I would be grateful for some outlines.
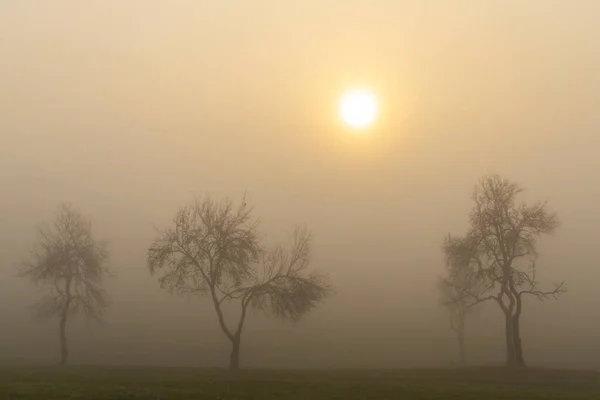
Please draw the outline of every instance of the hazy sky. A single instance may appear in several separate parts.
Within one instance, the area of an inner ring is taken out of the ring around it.
[[[562,229],[542,243],[541,276],[547,283],[566,278],[570,292],[559,302],[528,303],[523,322],[526,355],[534,362],[590,363],[599,359],[600,312],[596,292],[600,272],[596,253],[600,198],[598,145],[600,90],[600,3],[593,0],[402,1],[398,0],[229,0],[118,0],[56,1],[0,0],[0,309],[3,325],[0,336],[8,349],[5,357],[51,357],[56,353],[55,325],[33,323],[25,308],[35,299],[36,291],[15,277],[15,267],[35,241],[35,228],[62,201],[72,202],[94,221],[96,236],[111,241],[111,265],[118,276],[109,283],[113,305],[102,328],[79,330],[73,360],[217,364],[225,361],[228,351],[206,300],[180,300],[161,291],[146,269],[145,252],[154,235],[153,225],[167,225],[176,207],[203,192],[240,197],[246,190],[266,233],[276,241],[297,223],[308,224],[316,235],[314,267],[329,274],[339,294],[295,328],[255,317],[248,327],[242,356],[244,365],[298,366],[387,365],[448,362],[455,354],[447,319],[437,303],[436,278],[443,270],[440,243],[446,233],[465,230],[472,186],[486,172],[498,172],[525,185],[528,199],[547,199],[561,217]],[[379,97],[383,112],[377,125],[367,135],[356,136],[339,123],[336,109],[340,94],[353,85],[369,86]],[[474,356],[486,361],[502,359],[501,314],[490,306],[473,324]]]

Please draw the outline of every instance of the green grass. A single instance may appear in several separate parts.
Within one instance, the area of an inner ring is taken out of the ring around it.
[[[305,399],[309,400],[330,399],[350,400],[355,399],[428,399],[493,400],[497,399],[550,400],[577,399],[600,400],[600,373],[588,371],[566,371],[535,369],[512,371],[499,368],[448,369],[444,370],[320,371],[243,371],[233,374],[220,370],[165,368],[85,367],[51,368],[45,367],[0,368],[0,399],[77,399],[81,400],[96,399],[108,400],[121,399],[150,399],[154,400],[205,399],[217,400],[244,399],[268,400],[273,399]]]

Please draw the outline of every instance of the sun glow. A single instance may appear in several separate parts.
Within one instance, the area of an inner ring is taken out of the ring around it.
[[[353,90],[355,91],[350,91],[343,95],[340,105],[340,116],[345,123],[352,128],[357,129],[362,129],[371,125],[376,119],[378,111],[378,104],[374,95],[368,91],[360,90]]]

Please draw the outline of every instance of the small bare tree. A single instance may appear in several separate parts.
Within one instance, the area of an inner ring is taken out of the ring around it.
[[[306,230],[296,229],[292,246],[288,249],[280,246],[265,250],[261,245],[257,230],[258,223],[251,215],[252,210],[244,201],[236,208],[229,199],[219,202],[207,197],[180,209],[175,215],[173,228],[161,231],[159,237],[150,247],[148,253],[148,266],[152,275],[159,270],[165,271],[159,280],[161,286],[182,295],[198,295],[207,296],[211,299],[221,330],[231,343],[232,347],[229,364],[229,369],[239,369],[241,338],[249,307],[276,317],[296,321],[320,302],[331,291],[321,275],[305,273],[309,263],[311,236]],[[239,316],[233,324],[227,322],[223,306],[225,302],[238,302]]]
[[[36,316],[40,318],[58,317],[61,355],[60,362],[65,365],[68,361],[67,328],[68,318],[83,312],[87,318],[99,319],[107,305],[106,295],[102,285],[103,279],[109,273],[105,265],[108,255],[105,245],[95,240],[92,235],[91,222],[69,205],[64,204],[59,206],[52,224],[43,224],[39,231],[39,242],[21,271],[21,276],[28,278],[36,285],[42,285],[48,292],[35,306]]]
[[[474,207],[470,215],[469,246],[464,252],[469,261],[473,278],[481,281],[483,289],[479,294],[463,290],[463,294],[471,299],[471,306],[491,299],[496,301],[505,316],[505,330],[507,366],[525,366],[520,329],[520,319],[523,308],[523,295],[532,295],[541,300],[555,298],[565,291],[563,283],[559,283],[550,291],[540,291],[536,274],[537,244],[540,237],[554,232],[558,226],[557,216],[548,210],[546,204],[541,202],[530,205],[517,203],[517,199],[522,190],[518,185],[497,175],[484,176],[473,193]]]
[[[459,364],[464,367],[467,363],[467,354],[465,342],[465,327],[467,316],[473,312],[472,302],[471,297],[465,295],[466,292],[477,297],[482,290],[481,285],[481,281],[472,271],[471,258],[469,252],[471,245],[468,237],[456,237],[448,235],[444,242],[443,249],[445,260],[446,272],[444,276],[440,278],[438,288],[440,292],[440,302],[447,308],[450,318],[450,325],[452,329],[456,334],[459,358]]]

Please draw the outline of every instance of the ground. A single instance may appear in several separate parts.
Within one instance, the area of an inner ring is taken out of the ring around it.
[[[174,400],[185,399],[235,400],[304,399],[310,400],[331,399],[347,400],[358,399],[364,400],[413,399],[431,400],[474,399],[488,400],[501,399],[505,400],[520,399],[527,400],[600,399],[600,373],[592,371],[565,371],[538,369],[511,371],[500,368],[483,368],[432,370],[332,371],[243,371],[233,374],[220,370],[166,368],[82,367],[53,368],[47,367],[1,367],[0,372],[0,399],[41,399],[45,400],[72,399],[84,400],[93,399],[111,400],[122,399]]]

